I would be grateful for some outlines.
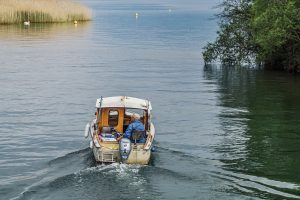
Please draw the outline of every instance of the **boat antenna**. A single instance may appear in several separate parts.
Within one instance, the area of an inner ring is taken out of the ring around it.
[[[101,109],[103,97],[101,95],[100,100],[100,109]]]
[[[101,95],[100,100],[100,102],[99,105],[100,103],[99,112],[101,112],[101,109],[103,97]],[[98,112],[99,119],[98,117],[97,124],[100,120],[100,116]]]
[[[149,109],[149,100],[147,98],[147,109]]]

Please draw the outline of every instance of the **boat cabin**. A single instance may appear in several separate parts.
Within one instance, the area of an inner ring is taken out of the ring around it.
[[[151,119],[151,103],[146,100],[136,98],[123,96],[119,96],[115,97],[109,97],[97,99],[96,106],[97,110],[95,114],[96,116],[96,125],[99,133],[105,132],[111,128],[114,128],[115,132],[124,133],[128,126],[131,122],[131,116],[135,113],[139,114],[141,118],[140,120],[144,125],[146,131],[150,131]]]

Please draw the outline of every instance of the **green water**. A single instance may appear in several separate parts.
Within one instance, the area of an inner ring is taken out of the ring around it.
[[[282,187],[283,191],[291,192],[298,195],[300,194],[299,186],[300,178],[300,94],[300,77],[282,72],[277,72],[246,69],[235,69],[228,67],[205,67],[205,77],[210,80],[216,80],[218,84],[219,98],[218,104],[224,108],[219,115],[224,132],[224,146],[218,147],[217,150],[224,153],[224,159],[221,161],[225,163],[225,168],[235,172],[251,175],[257,177],[264,177],[270,180],[279,180],[284,182],[295,183],[295,185],[290,185],[286,183],[276,183],[270,188]],[[228,109],[234,110],[228,112]],[[264,184],[268,185],[268,181]]]

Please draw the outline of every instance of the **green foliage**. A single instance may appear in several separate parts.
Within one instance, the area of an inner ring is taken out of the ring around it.
[[[252,22],[252,24],[255,42],[260,46],[261,50],[259,54],[261,60],[272,60],[274,55],[281,51],[281,48],[285,48],[287,44],[292,41],[299,44],[300,40],[299,39],[300,9],[296,7],[296,3],[295,0],[282,0],[278,1],[270,0],[255,0],[253,6],[252,11],[254,16]]]
[[[300,0],[250,0],[246,1],[238,0],[226,0],[221,5],[222,11],[218,16],[220,19],[220,30],[217,38],[214,43],[209,43],[204,49],[203,55],[205,62],[211,62],[215,60],[219,60],[223,63],[229,62],[238,63],[243,63],[253,60],[259,61],[272,68],[279,68],[296,71],[300,63]]]
[[[204,48],[203,57],[206,63],[215,60],[219,60],[225,64],[236,64],[248,62],[252,59],[254,46],[253,45],[252,38],[250,34],[249,28],[251,18],[250,11],[251,6],[250,1],[228,0],[223,2],[220,6],[224,10],[218,15],[216,16],[220,18],[220,31],[218,31],[218,37],[214,43],[210,43]]]

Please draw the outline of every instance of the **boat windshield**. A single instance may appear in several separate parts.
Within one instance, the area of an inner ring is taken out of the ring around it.
[[[137,109],[127,108],[125,109],[124,120],[124,128],[123,130],[125,131],[130,123],[131,123],[131,117],[134,113],[137,114],[141,117],[140,121],[145,125],[146,121],[145,117],[146,115],[146,111],[141,109]]]
[[[137,109],[127,108],[125,110],[125,117],[131,117],[134,113],[139,114],[142,118],[144,115],[144,113],[145,111],[141,109]]]

